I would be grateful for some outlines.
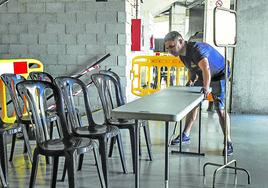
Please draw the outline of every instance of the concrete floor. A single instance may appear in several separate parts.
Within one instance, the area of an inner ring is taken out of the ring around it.
[[[267,158],[268,152],[268,116],[242,115],[231,115],[232,127],[232,137],[234,145],[235,153],[230,159],[237,159],[239,167],[246,168],[251,173],[252,179],[252,184],[247,186],[247,176],[242,172],[238,172],[237,179],[237,184],[235,185],[235,177],[232,170],[225,170],[219,173],[216,180],[216,187],[233,188],[231,187],[242,188],[248,187],[261,188],[268,187],[268,182],[267,178],[268,170],[268,162]],[[212,175],[214,171],[215,167],[208,167],[206,178],[203,180],[202,171],[203,163],[210,162],[223,163],[223,158],[221,155],[223,147],[223,138],[218,121],[216,113],[208,113],[203,110],[202,115],[203,130],[202,133],[202,150],[206,153],[206,157],[174,154],[170,155],[170,188],[180,187],[183,188],[199,188],[212,187]],[[153,143],[153,150],[154,160],[151,162],[147,161],[148,158],[142,133],[142,145],[143,153],[141,161],[141,182],[140,184],[142,188],[159,188],[164,187],[164,127],[162,122],[150,122],[151,135]],[[120,162],[117,147],[114,151],[114,156],[109,161],[111,188],[134,188],[134,177],[132,170],[128,133],[123,131],[122,133],[125,144],[125,152],[127,159],[129,174],[123,174]],[[14,158],[14,162],[9,164],[9,183],[10,187],[28,187],[30,176],[31,166],[27,158],[22,155],[22,143],[18,143]],[[86,155],[82,171],[78,173],[78,187],[100,187],[96,172],[93,159],[93,154],[90,153]],[[39,166],[36,187],[41,188],[49,187],[50,183],[51,165],[46,165],[43,157]],[[183,146],[184,150],[196,150],[197,140],[197,126],[194,126],[191,137],[191,143]],[[64,187],[68,186],[67,181],[57,183],[57,187]],[[61,160],[59,169],[58,180],[61,176],[63,162]],[[174,131],[170,129],[170,134]],[[170,149],[178,149],[174,147]]]

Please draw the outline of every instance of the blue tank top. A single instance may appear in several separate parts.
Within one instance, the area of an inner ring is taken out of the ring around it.
[[[204,58],[207,58],[209,63],[210,70],[211,76],[211,81],[215,81],[224,79],[224,75],[225,64],[224,57],[214,48],[208,44],[207,43],[199,42],[186,42],[186,55],[184,56],[180,56],[180,58],[188,69],[192,72],[200,72],[201,70],[198,65],[198,62]]]

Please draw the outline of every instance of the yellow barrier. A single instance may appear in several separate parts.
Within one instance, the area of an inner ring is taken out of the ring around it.
[[[138,56],[132,59],[132,70],[130,71],[132,82],[132,94],[139,96],[144,96],[158,91],[163,88],[175,85],[184,85],[188,78],[188,73],[182,62],[178,57],[170,56]]]
[[[4,73],[10,73],[19,74],[26,78],[27,79],[29,75],[30,72],[34,72],[39,71],[39,72],[43,71],[43,65],[40,61],[33,59],[1,59],[0,62],[0,75]],[[16,119],[16,118],[13,112],[11,116],[8,113],[7,104],[6,93],[6,89],[4,84],[2,80],[0,78],[0,95],[1,113],[1,117],[3,122],[8,123],[13,123]]]

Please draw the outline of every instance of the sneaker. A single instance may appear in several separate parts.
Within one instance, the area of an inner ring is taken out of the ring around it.
[[[227,156],[231,156],[233,153],[233,146],[231,142],[227,142]],[[224,147],[222,155],[224,156],[225,154],[225,149]]]
[[[182,133],[182,143],[184,143],[190,141],[190,136],[186,136],[185,133]],[[180,136],[179,134],[176,138],[171,141],[171,145],[176,145],[180,143]]]

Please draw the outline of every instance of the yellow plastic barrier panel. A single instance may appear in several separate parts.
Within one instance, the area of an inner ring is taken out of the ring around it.
[[[132,82],[132,94],[139,96],[144,96],[158,91],[163,88],[171,86],[185,85],[188,79],[188,73],[182,62],[178,57],[170,56],[138,56],[132,59],[132,70],[130,71]]]
[[[26,78],[27,79],[29,75],[30,72],[39,72],[43,71],[43,65],[40,61],[33,59],[1,59],[0,62],[0,76],[4,73],[10,73],[19,74]],[[14,112],[10,114],[8,113],[7,104],[6,90],[5,85],[1,79],[0,80],[0,95],[1,115],[2,121],[6,123],[13,123],[16,119]]]

